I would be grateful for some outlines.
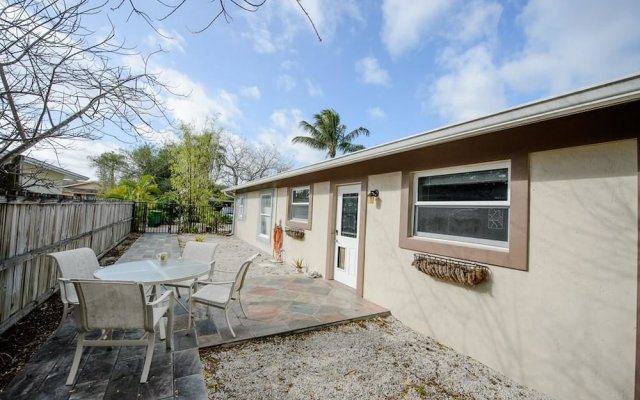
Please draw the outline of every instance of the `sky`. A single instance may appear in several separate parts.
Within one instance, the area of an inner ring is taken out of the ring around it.
[[[323,40],[319,41],[310,22],[295,0],[269,0],[255,13],[246,12],[227,2],[231,22],[220,19],[202,33],[197,33],[219,10],[219,2],[190,1],[164,21],[155,21],[155,31],[138,16],[127,17],[127,9],[106,10],[85,23],[98,32],[105,29],[107,16],[115,25],[117,35],[145,55],[160,49],[150,60],[151,70],[176,93],[184,96],[162,95],[171,117],[201,128],[214,118],[216,126],[241,139],[263,145],[275,145],[297,168],[324,159],[326,153],[290,143],[294,136],[305,134],[298,128],[301,120],[312,122],[314,114],[328,107],[337,110],[348,131],[363,126],[371,133],[355,141],[369,147],[545,98],[640,72],[640,1],[636,0],[469,0],[357,0],[300,0]],[[107,138],[97,141],[74,142],[72,148],[59,153],[57,159],[50,150],[33,151],[30,155],[95,179],[96,175],[86,157],[121,148],[129,149],[142,143],[121,135],[121,140]],[[161,123],[147,139],[157,144],[178,139],[172,129]],[[159,3],[143,0],[151,17],[161,17],[166,13]],[[127,57],[115,61],[135,68],[138,58]]]

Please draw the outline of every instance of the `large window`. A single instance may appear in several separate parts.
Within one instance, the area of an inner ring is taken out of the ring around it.
[[[262,192],[260,195],[260,207],[259,211],[258,232],[259,236],[265,238],[269,239],[272,222],[271,223],[272,215],[272,192]]]
[[[510,166],[508,162],[504,162],[450,169],[427,171],[415,174],[414,185],[413,218],[413,236],[503,247],[508,247],[509,237],[510,185]]]

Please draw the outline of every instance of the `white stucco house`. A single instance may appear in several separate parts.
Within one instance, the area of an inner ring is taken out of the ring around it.
[[[484,363],[515,380],[559,399],[640,399],[638,315],[639,308],[638,141],[640,134],[640,74],[521,106],[469,121],[437,129],[227,189],[236,196],[234,235],[270,253],[273,225],[281,223],[285,230],[296,231],[284,236],[283,246],[287,261],[302,257],[309,268],[353,288],[354,292],[388,309],[406,325]],[[469,287],[429,276],[411,265],[415,255],[488,269],[488,280]]]

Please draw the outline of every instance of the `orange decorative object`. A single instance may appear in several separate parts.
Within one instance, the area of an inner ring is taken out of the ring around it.
[[[283,230],[281,225],[275,225],[273,232],[273,255],[275,260],[279,262],[283,261],[281,253],[283,241]]]

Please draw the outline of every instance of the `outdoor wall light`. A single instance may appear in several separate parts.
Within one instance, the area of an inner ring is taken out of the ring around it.
[[[372,204],[376,201],[374,200],[379,197],[379,191],[376,189],[374,189],[369,192],[367,196],[369,205],[370,204]]]

